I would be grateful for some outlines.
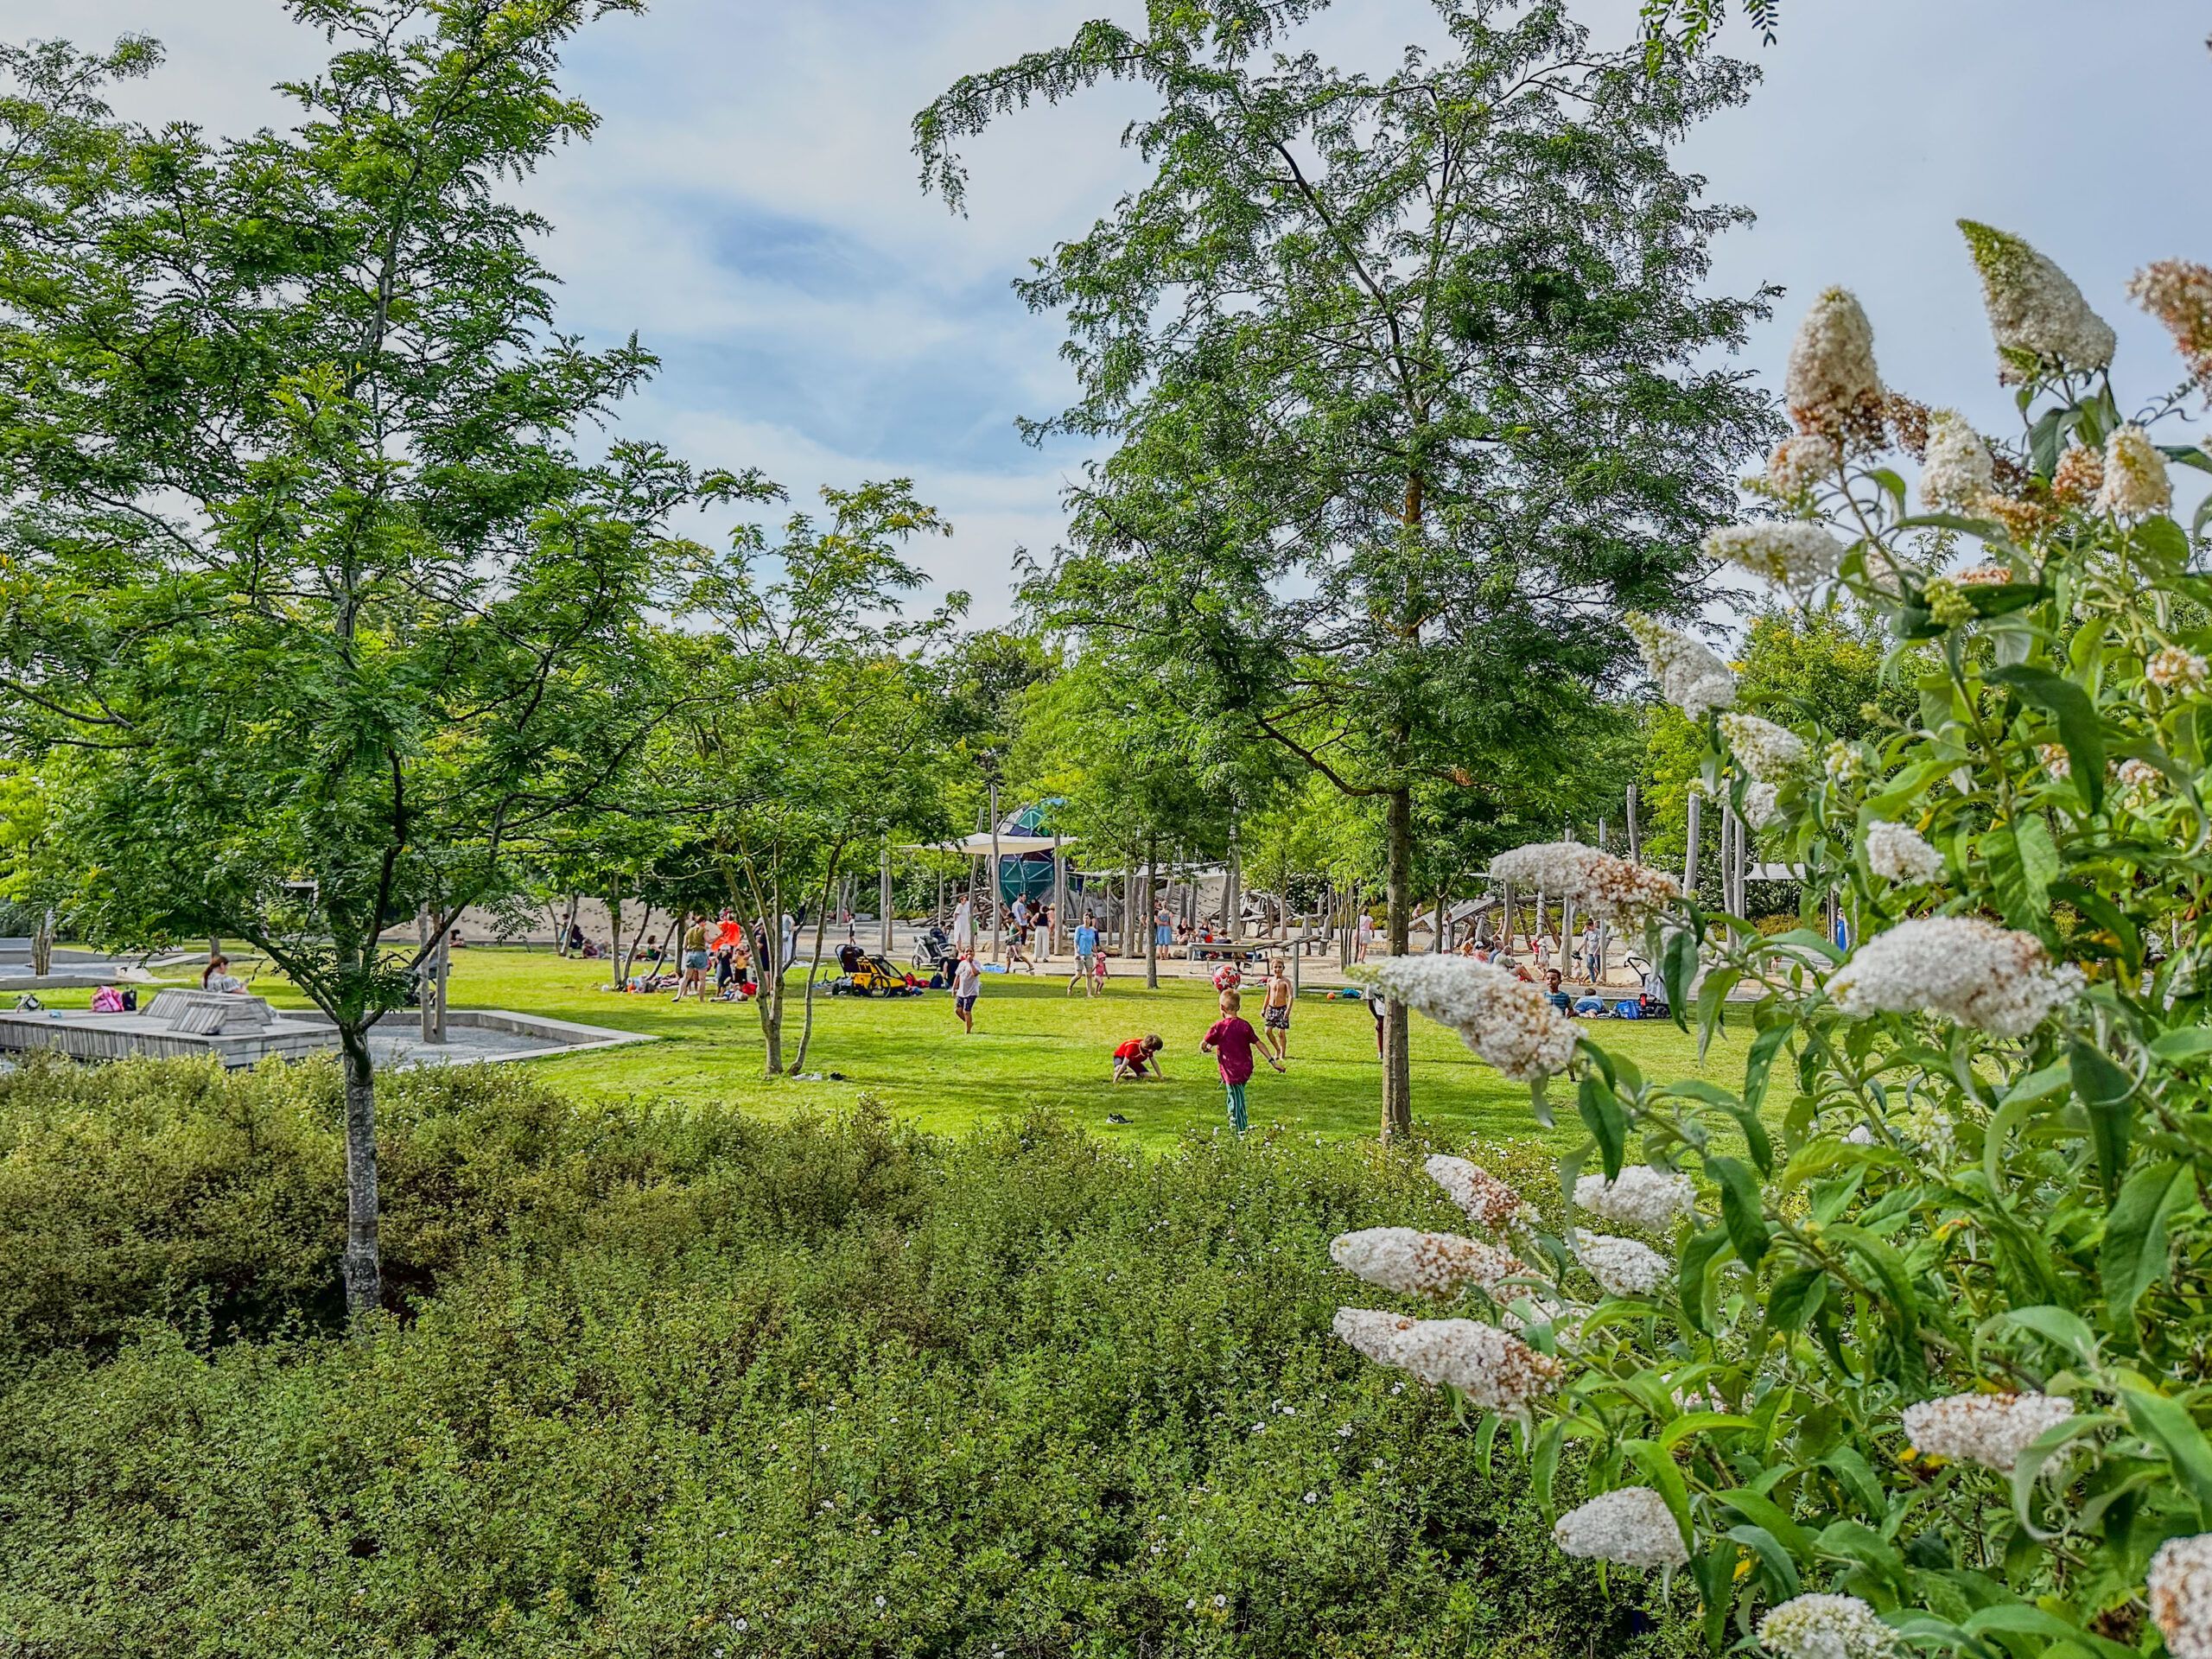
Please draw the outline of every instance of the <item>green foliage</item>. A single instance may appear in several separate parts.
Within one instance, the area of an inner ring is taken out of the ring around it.
[[[1796,726],[1803,751],[1723,715],[1698,725],[1700,781],[1714,798],[1773,791],[1769,847],[1806,870],[1808,906],[1834,891],[1853,924],[1849,957],[1811,928],[1767,936],[1688,900],[1650,923],[1677,973],[1677,1005],[1702,1038],[1728,1022],[1751,1033],[1741,1090],[1649,1079],[1592,1039],[1571,1070],[1617,1112],[1563,1166],[1567,1176],[1617,1159],[1701,1175],[1685,1215],[1615,1212],[1670,1252],[1643,1283],[1588,1289],[1589,1241],[1543,1229],[1523,1243],[1548,1262],[1508,1321],[1569,1362],[1520,1440],[1540,1481],[1563,1446],[1586,1446],[1592,1485],[1649,1488],[1685,1547],[1713,1640],[1797,1655],[1840,1650],[1834,1613],[1817,1602],[1794,1610],[1817,1634],[1783,1643],[1761,1618],[1806,1592],[1841,1592],[1914,1651],[2072,1658],[2198,1651],[2212,1636],[2193,1568],[2158,1563],[2170,1540],[2212,1546],[2212,1394],[2202,1385],[2212,1266],[2212,938],[2202,924],[2212,879],[2202,775],[2212,743],[2202,550],[2171,516],[2172,466],[2212,472],[2212,454],[2123,423],[2104,365],[2012,354],[2024,435],[1991,454],[1929,452],[1921,487],[1959,511],[1916,518],[1882,454],[1890,435],[1861,413],[1802,507],[1840,531],[1831,585],[1882,617],[1910,708],[1852,731],[1825,724],[1821,657],[1759,690],[1762,711]],[[2034,281],[1991,303],[2030,337],[2100,353],[2108,335],[2054,267],[2034,266]],[[1945,576],[1932,569],[1962,535],[1980,543],[1980,563]]]
[[[308,1282],[259,1216],[328,1214],[322,1195],[283,1196],[335,1175],[333,1080],[270,1072],[231,1080],[177,1065],[88,1075],[46,1067],[0,1083],[1,1169],[29,1158],[48,1217],[90,1254],[0,1255],[0,1306],[16,1377],[0,1404],[0,1638],[29,1659],[86,1652],[575,1654],[1173,1652],[1297,1656],[1675,1654],[1688,1633],[1550,1555],[1522,1482],[1451,1434],[1448,1404],[1362,1367],[1325,1335],[1340,1277],[1320,1259],[1326,1237],[1389,1208],[1443,1212],[1406,1160],[1270,1140],[1200,1139],[1154,1163],[1035,1121],[950,1142],[897,1128],[876,1112],[772,1125],[730,1114],[570,1109],[511,1069],[410,1077],[394,1090],[392,1251],[426,1268],[410,1319],[355,1340],[316,1334]],[[223,1262],[172,1253],[168,1274],[116,1273],[130,1236],[170,1232],[237,1248]],[[99,1320],[54,1319],[66,1295],[27,1305],[20,1287],[58,1270],[105,1300]],[[162,1163],[179,1154],[207,1198],[183,1208]],[[269,1337],[232,1338],[225,1317],[251,1305],[257,1329],[305,1321]],[[105,1122],[84,1076],[115,1076],[121,1098]],[[264,1275],[219,1295],[212,1281],[251,1254]]]

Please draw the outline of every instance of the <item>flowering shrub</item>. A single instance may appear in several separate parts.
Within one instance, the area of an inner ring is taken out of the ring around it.
[[[1743,709],[1720,659],[1680,630],[1633,619],[1655,682],[1707,734],[1701,787],[1731,802],[1802,877],[1802,925],[1771,937],[1585,849],[1554,843],[1507,855],[1495,874],[1643,925],[1679,1020],[1747,1034],[1741,1087],[1654,1082],[1585,1035],[1562,1062],[1481,984],[1424,983],[1408,1001],[1454,1023],[1480,1053],[1503,1041],[1569,1083],[1587,1141],[1561,1165],[1570,1211],[1620,1233],[1555,1228],[1473,1166],[1433,1159],[1431,1174],[1515,1262],[1511,1273],[1399,1273],[1383,1282],[1451,1298],[1433,1320],[1345,1308],[1338,1330],[1363,1351],[1484,1405],[1480,1443],[1510,1439],[1548,1509],[1564,1455],[1580,1451],[1588,1497],[1556,1521],[1559,1548],[1627,1567],[1684,1568],[1713,1639],[1797,1659],[1868,1659],[1911,1649],[1981,1656],[2212,1656],[2212,1247],[2204,1179],[2212,1172],[2211,829],[2199,784],[2212,734],[2210,583],[2174,510],[2173,467],[2212,467],[2204,449],[2152,435],[2212,383],[2212,270],[2167,261],[2130,289],[2172,331],[2189,372],[2178,390],[2125,413],[2109,379],[2114,333],[2058,267],[2012,235],[1967,224],[2005,384],[2018,386],[2023,432],[2005,442],[1883,386],[1864,310],[1840,289],[1821,295],[1790,353],[1787,405],[1798,429],[1754,486],[1787,517],[1720,531],[1707,551],[1768,578],[1801,604],[1871,606],[1891,625],[1891,670],[1917,691],[1917,712],[1856,741]],[[1917,516],[1896,456],[1920,463]]]

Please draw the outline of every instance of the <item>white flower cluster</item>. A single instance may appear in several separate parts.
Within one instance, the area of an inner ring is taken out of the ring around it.
[[[1822,292],[1801,322],[1788,354],[1784,397],[1791,417],[1802,430],[1837,436],[1865,424],[1882,394],[1873,350],[1873,329],[1859,302],[1845,289],[1832,287]]]
[[[1689,1177],[1681,1172],[1659,1170],[1645,1165],[1624,1165],[1616,1178],[1609,1180],[1600,1173],[1580,1176],[1573,1192],[1574,1205],[1607,1221],[1655,1231],[1663,1230],[1692,1210],[1695,1192]]]
[[[1802,432],[1783,441],[1770,456],[1764,480],[1772,494],[1791,501],[1801,499],[1825,480],[1836,477],[1842,465],[1842,449],[1836,439],[1821,433]]]
[[[1453,1235],[1428,1233],[1410,1227],[1378,1227],[1342,1234],[1332,1241],[1331,1255],[1335,1264],[1367,1282],[1404,1294],[1449,1299],[1472,1284],[1494,1295],[1507,1279],[1523,1271],[1523,1264],[1511,1254],[1487,1243]]]
[[[1786,1659],[1883,1659],[1896,1649],[1896,1635],[1866,1601],[1854,1596],[1816,1593],[1802,1595],[1778,1605],[1765,1615],[1757,1629],[1761,1647]]]
[[[1976,506],[1993,488],[1994,471],[1992,453],[1968,421],[1956,410],[1942,410],[1931,415],[1920,483],[1922,499],[1930,507],[1966,509]]]
[[[1368,964],[1361,976],[1396,1000],[1456,1030],[1468,1047],[1514,1081],[1535,1082],[1567,1068],[1580,1038],[1573,1020],[1553,1007],[1538,988],[1504,968],[1469,957],[1426,953],[1387,958]]]
[[[2201,693],[2208,684],[2208,666],[2206,658],[2180,647],[2169,645],[2161,648],[2147,660],[2145,676],[2163,690]]]
[[[1841,740],[1831,741],[1823,755],[1823,770],[1826,776],[1838,785],[1848,786],[1862,781],[1867,772],[1863,756],[1856,747]]]
[[[1869,824],[1865,836],[1868,870],[1879,878],[1899,886],[1930,885],[1942,880],[1947,868],[1943,855],[1909,825],[1878,820]]]
[[[1780,817],[1778,786],[1770,783],[1758,782],[1751,785],[1745,790],[1742,817],[1753,830],[1764,828]]]
[[[2166,1540],[2153,1555],[2146,1578],[2151,1617],[2163,1634],[2171,1659],[2212,1659],[2212,1533]]]
[[[1573,1229],[1567,1240],[1578,1260],[1607,1294],[1614,1296],[1649,1295],[1662,1288],[1673,1274],[1673,1265],[1657,1252],[1635,1240]]]
[[[2164,774],[2152,763],[2136,758],[2130,758],[2120,763],[2115,772],[2116,780],[2127,789],[2140,801],[2162,791],[2165,780]]]
[[[2103,484],[2103,453],[2101,448],[2078,445],[2065,449],[2053,470],[2052,497],[2063,506],[2077,507],[2087,505],[2094,499]]]
[[[1749,777],[1764,782],[1778,783],[1804,763],[1808,753],[1807,746],[1796,734],[1779,725],[1753,715],[1727,714],[1719,717],[1720,734]]]
[[[1623,620],[1638,645],[1663,697],[1693,720],[1701,719],[1707,712],[1730,707],[1735,696],[1735,677],[1726,664],[1707,647],[1689,635],[1641,613],[1629,613]]]
[[[2016,385],[2029,378],[2030,365],[2056,365],[2079,373],[2108,368],[2117,343],[2113,331],[2090,307],[2076,285],[2056,265],[2018,237],[1967,220],[1959,221],[1983,283],[1986,308],[2000,357],[2000,381]]]
[[[1850,1129],[1843,1138],[1847,1144],[1859,1146],[1873,1146],[1876,1142],[1876,1137],[1871,1127],[1861,1122]]]
[[[1426,1383],[1455,1387],[1478,1407],[1516,1412],[1554,1390],[1562,1373],[1559,1362],[1506,1332],[1484,1324],[1465,1319],[1415,1320],[1374,1310],[1339,1307],[1332,1325],[1337,1337],[1376,1362],[1404,1370]]]
[[[2024,1449],[2044,1432],[2072,1416],[2075,1406],[2069,1399],[2036,1393],[1968,1393],[1917,1403],[1904,1409],[1902,1424],[1911,1444],[1921,1453],[1968,1462],[1999,1472],[2011,1473]]]
[[[2137,273],[2128,285],[2127,293],[2167,325],[2191,373],[2208,397],[2212,397],[2212,269],[2198,263],[2169,259],[2156,262]]]
[[[1636,1567],[1675,1567],[1686,1564],[1689,1556],[1677,1523],[1660,1494],[1648,1487],[1626,1487],[1602,1493],[1560,1516],[1554,1529],[1554,1543],[1567,1555]]]
[[[2105,448],[2102,481],[2095,500],[2098,508],[2124,520],[2143,518],[2167,511],[2172,501],[2171,486],[2164,457],[2143,427],[2131,423],[2120,426],[2108,436]]]
[[[1993,562],[1985,562],[1965,568],[1955,573],[1953,579],[1961,588],[2008,584],[2014,581],[2014,574],[2008,565]]]
[[[1572,842],[1533,843],[1494,856],[1489,872],[1494,880],[1523,889],[1572,900],[1579,909],[1603,922],[1636,924],[1656,914],[1681,896],[1680,883],[1667,873]]]
[[[1757,522],[1723,527],[1709,532],[1702,544],[1706,556],[1737,565],[1794,593],[1810,594],[1836,576],[1846,550],[1845,544],[1821,524],[1802,520]]]
[[[1478,1225],[1496,1235],[1522,1225],[1533,1224],[1537,1212],[1510,1185],[1468,1160],[1445,1154],[1431,1154],[1423,1166],[1429,1178]]]
[[[1855,1018],[1882,1012],[1934,1014],[2000,1037],[2024,1036],[2079,989],[2079,970],[2055,969],[2040,942],[2029,933],[2010,931],[1966,915],[1910,918],[1867,940],[1828,982],[1828,991],[1843,1013]]]

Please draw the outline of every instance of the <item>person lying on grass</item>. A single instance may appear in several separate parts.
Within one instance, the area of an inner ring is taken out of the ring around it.
[[[1112,1080],[1116,1083],[1127,1080],[1142,1080],[1147,1077],[1165,1080],[1159,1057],[1164,1047],[1163,1039],[1156,1034],[1148,1034],[1122,1042],[1114,1052]]]

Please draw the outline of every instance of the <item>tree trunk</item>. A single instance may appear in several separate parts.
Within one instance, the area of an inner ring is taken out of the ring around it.
[[[836,861],[833,855],[831,873],[824,883],[824,903],[817,919],[811,961],[809,964],[804,996],[802,1032],[797,1051],[790,1066],[791,1072],[795,1076],[804,1068],[810,1040],[814,1005],[815,984],[820,963],[832,882],[836,881]]]
[[[348,1317],[358,1321],[375,1313],[381,1305],[378,1177],[374,1070],[365,1027],[340,1024],[338,1033],[343,1058],[347,1205],[346,1243],[341,1262]]]
[[[639,947],[652,927],[655,907],[648,902],[639,927],[632,936],[629,950],[619,956],[617,976],[618,988],[626,988]]]
[[[556,955],[565,957],[569,954],[569,943],[580,908],[581,897],[580,893],[572,893],[569,898],[564,920],[561,924],[556,946]]]
[[[610,964],[620,964],[622,953],[623,925],[620,894],[617,893],[607,899],[611,929],[611,938],[608,955]]]
[[[1388,874],[1387,901],[1387,931],[1390,954],[1400,957],[1407,952],[1412,901],[1412,811],[1409,788],[1401,784],[1389,793],[1387,806]],[[1403,1003],[1390,999],[1385,1004],[1382,1137],[1386,1142],[1411,1134],[1408,1011]]]
[[[43,907],[32,938],[30,967],[34,977],[44,977],[51,974],[54,930],[54,912],[50,907]],[[220,952],[219,948],[211,951],[211,957]]]
[[[764,1039],[764,1075],[771,1079],[782,1076],[782,1023],[785,975],[783,965],[782,903],[779,883],[769,894],[769,906],[774,914],[762,920],[761,937],[767,943],[766,961],[755,964],[759,977],[758,1011]]]

